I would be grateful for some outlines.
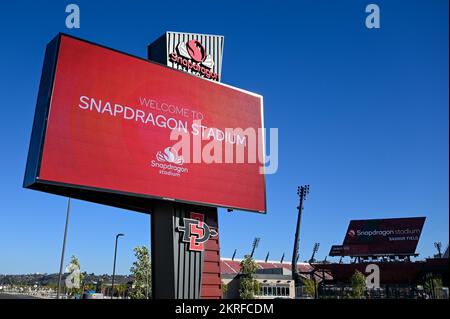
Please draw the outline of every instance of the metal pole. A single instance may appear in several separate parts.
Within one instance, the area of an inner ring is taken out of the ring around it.
[[[252,247],[253,245],[252,250],[250,256],[252,259],[256,248],[258,247],[260,239],[259,237],[256,237],[253,242]]]
[[[66,219],[64,235],[62,250],[60,263],[60,267],[58,279],[57,294],[56,298],[58,299],[60,298],[60,294],[62,275],[64,260],[64,258],[66,243],[68,228],[70,213],[71,203],[71,199],[69,196],[68,201],[66,215]]]
[[[295,285],[295,291],[297,288],[300,284],[300,280],[297,268],[297,262],[299,255],[298,250],[299,252],[299,236],[301,220],[303,208],[303,204],[304,198],[309,190],[309,185],[305,186],[298,187],[297,193],[299,197],[298,216],[297,221],[295,236],[294,246],[292,260],[291,259],[292,266],[291,264],[292,275]]]
[[[115,244],[115,251],[114,255],[113,272],[112,278],[111,295],[111,299],[113,299],[114,291],[115,272],[116,264],[117,248],[118,242],[118,238],[121,236],[123,236],[123,234],[118,234],[116,235]]]
[[[233,254],[232,256],[232,260],[233,262],[237,251],[237,249],[235,249]]]
[[[252,258],[255,251],[255,245],[254,245],[251,252],[250,257]]]

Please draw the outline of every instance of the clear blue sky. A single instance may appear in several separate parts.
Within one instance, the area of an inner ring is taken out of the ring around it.
[[[269,250],[271,259],[279,259],[284,251],[287,261],[291,258],[297,205],[296,186],[302,184],[311,184],[311,193],[306,202],[301,231],[300,259],[309,259],[314,241],[320,242],[319,259],[327,254],[331,245],[341,243],[350,219],[414,216],[426,216],[427,220],[418,248],[422,258],[434,254],[433,242],[440,241],[447,246],[449,234],[449,160],[448,53],[448,0],[394,1],[256,1],[214,1],[193,3],[184,1],[104,1],[75,1],[81,8],[81,29],[69,30],[65,28],[65,7],[70,1],[7,1],[0,6],[0,68],[1,114],[0,121],[2,181],[0,185],[0,273],[58,272],[67,198],[23,189],[22,183],[45,46],[58,32],[62,31],[142,57],[146,57],[146,45],[167,30],[225,35],[223,82],[262,94],[264,98],[266,127],[279,127],[280,147],[279,172],[267,178],[268,215],[220,211],[221,256],[230,257],[236,247],[240,258],[249,250],[255,235],[262,238],[255,257],[263,259]],[[127,235],[121,239],[118,261],[118,273],[127,274],[133,260],[132,247],[149,244],[149,215],[74,200],[69,230],[66,260],[73,254],[78,255],[83,271],[111,274],[115,233],[122,232]],[[365,5],[376,2],[381,7],[381,30],[365,29]]]

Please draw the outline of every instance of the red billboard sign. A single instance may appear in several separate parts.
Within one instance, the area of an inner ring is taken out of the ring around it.
[[[110,194],[169,200],[261,212],[266,212],[265,195],[265,181],[259,161],[245,161],[241,162],[221,160],[225,156],[214,154],[213,160],[205,161],[202,156],[196,159],[196,144],[200,143],[201,154],[216,152],[216,148],[204,150],[212,143],[221,145],[222,149],[238,147],[245,151],[255,151],[259,157],[264,151],[264,139],[256,139],[256,143],[246,135],[248,130],[257,132],[263,128],[262,96],[214,82],[206,80],[136,57],[65,35],[59,35],[47,49],[42,81],[47,82],[49,96],[45,99],[46,84],[41,83],[25,182],[26,187],[34,188],[38,185],[57,185],[71,190],[79,189]],[[187,153],[179,147],[179,140],[187,136],[191,146]],[[93,195],[88,200],[96,201]]]
[[[413,218],[402,218],[384,219],[362,220],[351,220],[343,244],[336,255],[357,256],[386,255],[410,255],[414,254],[420,237],[425,220],[425,217],[417,217]]]

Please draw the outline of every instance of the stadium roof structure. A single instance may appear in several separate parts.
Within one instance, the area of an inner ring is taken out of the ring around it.
[[[291,276],[291,262],[285,262],[281,263],[277,261],[269,261],[255,260],[259,268],[256,274],[273,274],[286,275]],[[297,268],[299,272],[302,277],[309,277],[313,273],[318,281],[320,281],[324,274],[327,280],[333,279],[329,272],[322,273],[322,270],[317,269],[314,264],[306,263],[298,263]],[[240,263],[243,259],[237,259],[221,258],[220,266],[221,268],[221,274],[227,276],[235,276],[239,275],[240,269]]]

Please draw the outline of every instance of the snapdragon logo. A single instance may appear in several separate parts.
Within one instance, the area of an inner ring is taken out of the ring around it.
[[[166,147],[163,152],[159,151],[156,155],[157,161],[153,160],[151,162],[152,169],[153,168],[159,169],[159,174],[169,176],[175,177],[179,177],[183,174],[188,172],[188,168],[181,166],[184,164],[184,160],[183,156],[179,156],[176,151],[173,147]]]
[[[180,42],[177,46],[176,51],[172,52],[169,56],[171,62],[183,67],[185,70],[206,78],[218,81],[219,77],[218,73],[212,72],[212,67],[214,66],[214,62],[211,55],[206,53],[205,47],[197,40],[191,40],[187,42]]]
[[[157,160],[161,162],[167,162],[179,165],[183,165],[184,161],[184,160],[183,156],[178,156],[177,152],[171,147],[167,147],[164,151],[164,155],[160,150],[157,154]]]

